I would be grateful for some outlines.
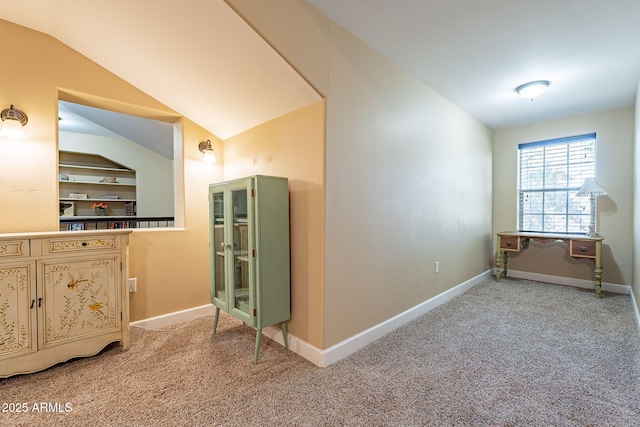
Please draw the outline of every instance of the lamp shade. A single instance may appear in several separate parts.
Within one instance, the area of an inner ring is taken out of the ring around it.
[[[213,149],[205,149],[203,153],[203,162],[210,164],[216,163],[217,162],[217,158],[216,157]]]
[[[601,186],[594,177],[590,178],[586,178],[584,181],[582,186],[577,193],[577,196],[585,196],[585,197],[593,195],[598,196],[606,195],[608,193]]]
[[[7,119],[2,122],[2,126],[0,130],[0,136],[8,138],[13,140],[18,139],[26,139],[27,137],[23,129],[22,125],[19,121],[11,119]]]
[[[200,152],[203,153],[203,159],[202,157],[203,162],[210,164],[216,163],[217,159],[210,140],[206,140],[199,143],[198,147]]]

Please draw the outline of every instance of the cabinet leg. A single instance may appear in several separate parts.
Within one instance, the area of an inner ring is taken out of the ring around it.
[[[216,307],[214,322],[214,324],[213,333],[216,334],[217,326],[219,318],[220,308]]]
[[[285,349],[289,350],[288,345],[288,341],[286,323],[284,322],[282,322],[281,327],[282,330],[284,343]]]
[[[255,352],[254,361],[254,365],[256,365],[258,361],[260,346],[262,333],[262,329],[258,327],[256,337]]]

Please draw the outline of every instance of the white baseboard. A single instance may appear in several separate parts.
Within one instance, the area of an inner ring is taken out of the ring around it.
[[[335,363],[405,324],[428,312],[438,306],[450,300],[454,297],[466,291],[489,277],[491,272],[489,270],[438,295],[412,308],[339,343],[325,350],[319,350],[322,352],[316,357],[321,363],[314,362],[317,366],[325,367]]]
[[[633,288],[630,288],[630,295],[632,303],[633,304],[636,323],[639,335],[640,335],[640,312],[634,295]]]
[[[290,350],[320,367],[325,367],[335,363],[396,329],[455,297],[490,277],[491,270],[487,271],[412,308],[339,343],[325,350],[320,349],[295,336],[288,333],[288,345]],[[215,315],[215,308],[212,304],[205,305],[130,323],[131,329],[161,329],[179,323],[189,321],[202,316]],[[270,326],[263,329],[263,334],[281,345],[285,345],[280,327]]]
[[[387,334],[457,296],[490,277],[491,271],[489,270],[414,307],[339,343],[325,350],[320,349],[293,335],[288,334],[288,344],[290,350],[320,367],[325,367],[337,362]],[[216,308],[210,304],[205,305],[130,323],[131,328],[150,329],[161,329],[175,324],[189,321],[202,316],[213,316]],[[512,277],[584,288],[593,290],[595,286],[593,281],[510,270],[507,277]],[[630,295],[633,304],[637,326],[640,334],[640,313],[630,286],[616,284],[602,283],[602,289],[607,291]],[[263,329],[263,334],[281,345],[285,345],[280,327],[270,326]]]
[[[595,290],[595,281],[558,276],[534,273],[515,270],[508,270],[508,277],[518,278],[563,285]],[[602,290],[616,293],[629,294],[631,290],[631,286],[602,282]]]
[[[180,323],[186,322],[202,316],[213,316],[215,313],[215,306],[209,304],[201,306],[170,313],[129,323],[132,329],[151,330],[155,330],[165,328]]]
[[[287,334],[288,340],[288,344],[289,350],[308,360],[317,366],[323,367],[322,354],[322,350],[293,335],[289,333]],[[281,329],[275,326],[270,326],[264,329],[262,334],[284,346],[284,342]]]

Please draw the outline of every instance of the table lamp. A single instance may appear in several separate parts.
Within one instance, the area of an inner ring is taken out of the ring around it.
[[[597,181],[595,177],[585,179],[582,186],[577,193],[577,196],[589,197],[590,205],[590,222],[588,231],[587,236],[598,236],[595,223],[596,218],[596,207],[595,209],[596,196],[601,196],[607,194],[606,190],[603,189]]]

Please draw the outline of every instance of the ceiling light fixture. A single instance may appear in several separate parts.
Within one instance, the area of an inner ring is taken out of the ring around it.
[[[2,121],[2,125],[0,129],[0,137],[5,137],[13,140],[18,139],[26,139],[27,137],[22,127],[29,121],[27,115],[22,111],[15,109],[12,104],[9,109],[5,109],[0,113],[0,117]]]
[[[515,92],[524,98],[532,101],[536,98],[542,95],[550,84],[550,82],[546,80],[537,80],[539,81],[534,81],[523,84],[515,88]]]
[[[206,140],[199,143],[198,150],[204,154],[202,160],[206,163],[212,164],[217,162],[217,160],[213,149],[210,140]]]

